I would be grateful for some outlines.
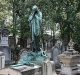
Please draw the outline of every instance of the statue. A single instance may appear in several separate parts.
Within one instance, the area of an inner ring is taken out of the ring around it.
[[[70,49],[74,49],[74,44],[75,44],[71,38],[70,41],[68,44],[68,48]]]
[[[58,40],[58,42],[57,40],[54,46],[51,51],[51,60],[54,61],[55,65],[55,67],[60,67],[60,63],[58,55],[59,56],[62,52],[62,42]]]
[[[29,21],[32,34],[32,50],[35,51],[40,51],[40,43],[39,45],[40,39],[41,28],[42,18],[42,14],[36,5],[35,4],[32,8],[32,12],[29,18]]]
[[[35,64],[40,65],[44,62],[43,61],[47,60],[48,57],[46,52],[44,51],[42,51],[44,50],[40,48],[40,43],[39,45],[40,39],[41,29],[42,17],[42,13],[41,13],[36,5],[34,5],[32,9],[32,12],[28,20],[29,21],[32,34],[32,50],[34,51],[30,51],[25,53],[24,52],[20,55],[22,55],[19,60],[18,63],[19,64],[13,65],[11,66],[14,67],[15,67],[23,65],[34,66]]]
[[[55,39],[60,40],[61,31],[60,30],[60,25],[61,24],[57,23],[55,29],[56,29],[55,32]]]

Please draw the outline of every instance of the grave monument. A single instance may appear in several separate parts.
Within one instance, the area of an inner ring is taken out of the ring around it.
[[[55,71],[55,63],[52,61],[48,60],[43,62],[42,71],[42,75],[57,75]]]
[[[6,64],[10,64],[9,63],[11,60],[11,51],[9,47],[8,41],[9,31],[5,26],[1,31],[1,38],[0,47],[0,51],[2,51],[3,52],[5,56],[5,60]]]
[[[5,67],[5,57],[4,53],[0,51],[0,69],[6,68]]]
[[[41,31],[42,17],[42,13],[35,4],[32,8],[32,12],[30,16],[29,17],[30,28],[32,35],[32,50],[30,51],[33,51],[26,54],[19,60],[18,64],[25,64],[29,65],[32,64],[30,65],[35,64],[41,64],[45,59],[46,61],[47,57],[46,53],[42,50],[40,48],[40,39]]]
[[[66,51],[59,55],[60,60],[62,64],[62,69],[61,70],[62,74],[70,75],[74,75],[77,74],[78,70],[78,68],[77,64],[79,64],[80,62],[80,54],[76,51],[75,51],[73,47],[74,43],[72,40],[73,39],[71,39],[68,45],[68,47],[67,51]]]
[[[43,51],[40,47],[40,39],[41,31],[42,17],[42,13],[35,4],[32,8],[32,12],[30,16],[29,15],[29,20],[28,20],[30,25],[30,29],[32,34],[32,50],[28,52],[27,52],[24,54],[22,56],[19,60],[17,64],[15,66],[25,65],[25,64],[29,66],[33,66],[32,65],[34,66],[35,64],[40,65],[44,62],[42,61],[45,61],[47,59],[47,55],[46,52]]]
[[[24,69],[26,73],[27,75],[27,73],[33,69],[34,66],[34,70],[33,73],[29,74],[31,73],[28,74],[33,75],[42,75],[42,74],[41,70],[39,73],[39,70],[44,61],[48,60],[47,59],[47,55],[46,52],[43,51],[40,47],[40,41],[41,29],[42,17],[42,13],[41,12],[35,4],[32,9],[32,12],[29,18],[31,33],[32,31],[32,50],[28,52],[29,51],[23,51],[21,54],[21,56],[17,64],[15,65],[11,65],[10,68],[14,69],[18,69],[16,68],[26,65],[27,66],[31,67],[31,70],[28,71],[28,69],[27,71],[28,67],[27,68],[26,70],[26,68]]]

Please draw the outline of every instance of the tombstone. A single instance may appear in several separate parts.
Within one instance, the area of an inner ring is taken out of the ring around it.
[[[0,46],[7,46],[8,47],[9,46],[8,42],[9,30],[7,28],[3,28],[1,31],[1,41]]]
[[[55,71],[55,66],[53,61],[51,61],[47,60],[49,61],[45,61],[43,62],[42,71],[42,75],[57,75]]]
[[[60,68],[61,64],[60,66],[60,63],[58,55],[60,55],[62,51],[61,45],[62,47],[62,42],[58,40],[55,44],[51,51],[51,60],[54,61],[56,68]]]
[[[14,37],[13,36],[9,36],[8,43],[10,48],[14,49]]]
[[[11,51],[9,47],[8,41],[9,31],[7,28],[3,28],[1,31],[1,40],[0,47],[0,51],[4,52],[6,64],[8,64],[11,60]]]
[[[79,64],[80,62],[80,55],[77,51],[76,52],[73,48],[74,43],[71,39],[68,45],[69,45],[69,48],[67,49],[68,50],[59,55],[60,60],[62,63],[62,65],[61,70],[62,74],[70,75],[74,75],[77,74],[78,70],[78,68],[77,64]]]
[[[5,57],[4,53],[0,51],[0,69],[3,69],[5,66]]]

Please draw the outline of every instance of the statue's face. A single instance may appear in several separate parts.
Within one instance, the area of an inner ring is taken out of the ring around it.
[[[38,8],[35,4],[32,9],[34,11],[38,11]]]

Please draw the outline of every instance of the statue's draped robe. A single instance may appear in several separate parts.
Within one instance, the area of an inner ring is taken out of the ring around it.
[[[33,16],[34,15],[30,15],[29,19],[31,31],[32,33],[32,40],[33,44],[32,42],[33,49],[37,50],[37,51],[41,50],[39,48],[40,44],[39,46],[40,38],[41,28],[42,18],[42,14],[39,10],[38,13]]]

